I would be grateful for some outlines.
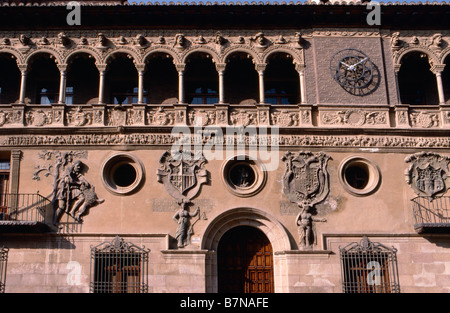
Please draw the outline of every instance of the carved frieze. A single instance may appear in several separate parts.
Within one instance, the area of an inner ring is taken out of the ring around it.
[[[379,148],[402,149],[432,148],[437,149],[448,149],[450,146],[450,138],[447,136],[396,136],[344,135],[340,136],[330,135],[283,135],[273,136],[269,135],[267,136],[257,136],[251,139],[247,136],[243,138],[245,145],[255,145],[260,143],[264,145],[282,146],[289,147],[322,147],[345,148],[353,147],[360,148]],[[14,147],[49,146],[70,146],[75,145],[98,146],[105,146],[121,144],[170,146],[177,142],[181,137],[170,134],[153,133],[115,134],[94,134],[48,135],[6,135],[0,136],[0,142],[3,146]],[[229,136],[225,134],[219,138],[211,138],[209,133],[204,132],[201,139],[203,143],[216,144],[222,144],[225,142],[231,144],[237,144],[237,139],[233,136]],[[191,135],[191,145],[197,142],[197,136]]]
[[[440,113],[438,112],[422,111],[414,111],[410,113],[411,126],[421,128],[430,128],[439,127],[440,125]]]
[[[190,125],[205,126],[211,125],[215,125],[216,123],[216,111],[214,110],[198,109],[192,109],[188,114],[188,120]]]
[[[166,111],[163,107],[159,107],[158,109],[147,112],[147,117],[149,126],[150,125],[163,126],[174,125],[175,117],[175,113],[172,111]]]
[[[389,122],[388,117],[386,111],[367,111],[360,109],[346,109],[348,110],[330,111],[323,111],[319,113],[321,122],[324,125],[341,126],[341,125],[357,127],[364,126],[379,126],[389,127]]]
[[[300,119],[298,111],[295,111],[283,110],[281,111],[275,111],[271,112],[271,119],[272,125],[275,125],[283,127],[295,126],[299,126],[299,123]]]
[[[408,156],[405,160],[406,163],[411,163],[410,167],[405,171],[406,181],[412,188],[417,195],[421,196],[436,197],[445,194],[450,186],[450,172],[449,167],[450,161],[450,157],[430,152],[421,152]]]
[[[93,121],[93,115],[92,111],[87,112],[84,108],[83,110],[80,106],[76,109],[67,111],[66,115],[67,123],[68,126],[83,126],[92,125]]]
[[[230,116],[230,121],[231,125],[236,126],[242,126],[257,125],[258,120],[257,119],[257,113],[258,112],[249,110],[243,109],[235,109],[231,111]]]

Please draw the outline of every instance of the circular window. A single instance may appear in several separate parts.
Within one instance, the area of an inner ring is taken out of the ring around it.
[[[261,164],[257,161],[249,159],[247,156],[237,156],[225,162],[223,168],[223,178],[225,185],[229,191],[236,195],[244,197],[251,196],[260,191],[264,184],[266,179],[266,172]]]
[[[144,176],[144,169],[142,163],[137,158],[130,154],[118,154],[111,157],[104,163],[102,171],[102,180],[106,188],[112,193],[121,195],[130,193],[138,188]]]
[[[369,160],[361,157],[351,157],[346,159],[341,163],[340,170],[340,180],[346,190],[353,195],[361,196],[368,195],[375,191],[379,185],[381,176],[378,167]]]

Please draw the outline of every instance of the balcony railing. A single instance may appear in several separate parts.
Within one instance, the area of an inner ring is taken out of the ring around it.
[[[33,226],[44,225],[48,219],[47,214],[51,208],[51,201],[44,197],[38,194],[0,194],[0,225],[2,228],[14,226],[18,227],[23,226]]]
[[[446,197],[435,198],[429,197],[417,197],[412,199],[412,207],[415,220],[414,228],[419,233],[450,233],[450,197],[446,196]]]

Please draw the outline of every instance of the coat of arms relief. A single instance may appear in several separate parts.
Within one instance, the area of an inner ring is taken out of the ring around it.
[[[411,163],[410,167],[405,171],[406,181],[412,188],[417,195],[434,198],[444,195],[450,186],[450,172],[449,167],[450,159],[449,157],[429,152],[421,152],[408,156],[405,160],[406,163]]]
[[[208,182],[208,174],[204,167],[206,160],[202,153],[196,154],[186,151],[166,151],[159,160],[160,166],[157,172],[158,182],[162,183],[167,191],[177,202],[180,207],[173,217],[177,224],[177,228],[175,236],[178,248],[182,248],[186,246],[190,245],[194,225],[201,217],[200,210],[198,207],[195,212],[190,212],[189,206],[192,205],[191,199],[195,197],[200,191],[201,185]],[[190,222],[193,217],[197,217],[196,221]]]
[[[313,244],[316,242],[313,222],[326,222],[325,218],[318,218],[315,205],[325,200],[329,193],[329,176],[327,170],[327,162],[331,157],[321,152],[317,153],[300,151],[296,156],[294,153],[288,152],[282,157],[282,161],[286,163],[286,170],[283,176],[283,192],[290,201],[298,205],[300,212],[296,218],[296,223],[299,233],[299,247],[304,250],[312,249]]]

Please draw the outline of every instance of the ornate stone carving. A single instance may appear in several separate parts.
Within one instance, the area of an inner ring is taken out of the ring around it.
[[[93,120],[93,116],[92,112],[86,112],[80,107],[79,107],[74,111],[68,111],[66,115],[68,125],[79,126],[91,125]]]
[[[188,115],[189,124],[192,125],[199,125],[203,126],[214,125],[216,121],[216,112],[213,110],[208,110],[199,109],[195,110],[191,110]]]
[[[289,111],[285,110],[286,111],[278,111],[272,112],[271,117],[272,124],[284,127],[293,126],[298,126],[299,124],[299,114],[296,112]]]
[[[449,169],[450,157],[440,155],[436,153],[426,152],[421,152],[408,156],[405,160],[406,163],[411,163],[410,167],[405,172],[406,182],[412,187],[416,194],[420,196],[436,197],[445,194],[450,186],[450,173]]]
[[[312,205],[319,203],[325,199],[329,192],[329,185],[327,168],[327,162],[331,157],[323,153],[318,153],[306,152],[300,151],[297,156],[290,152],[286,153],[282,158],[282,161],[286,163],[286,170],[283,179],[283,191],[290,201],[302,205],[307,202]]]
[[[117,106],[112,109],[107,111],[108,113],[108,121],[107,125],[110,126],[122,126],[126,124],[126,109],[121,106]]]
[[[439,121],[440,121],[438,112],[434,113],[435,112],[418,111],[420,112],[412,112],[410,115],[411,123],[413,127],[430,128],[435,127],[439,127]]]
[[[300,151],[296,157],[293,153],[288,152],[282,157],[282,161],[286,163],[286,170],[282,178],[283,192],[290,201],[297,204],[300,210],[295,222],[298,228],[300,237],[299,244],[302,249],[311,249],[314,241],[313,221],[327,221],[324,219],[315,218],[315,205],[323,201],[329,195],[329,179],[327,169],[327,162],[331,157],[323,153],[318,153],[306,152]]]
[[[233,110],[230,114],[230,123],[235,126],[241,126],[256,125],[257,123],[257,113],[255,112],[244,110]]]
[[[26,125],[31,126],[35,126],[40,127],[48,125],[51,125],[53,121],[53,113],[52,111],[39,109],[40,110],[32,110],[28,111],[25,113],[25,117]]]
[[[33,175],[33,179],[40,180],[40,175],[43,171],[44,176],[53,176],[52,206],[54,210],[53,219],[53,223],[56,227],[60,222],[61,217],[65,213],[71,216],[79,222],[82,222],[82,217],[87,214],[89,209],[104,202],[104,199],[99,199],[95,191],[95,187],[86,180],[83,174],[86,166],[79,160],[74,160],[75,158],[86,157],[87,153],[86,151],[67,152],[63,153],[56,151],[42,151],[40,158],[46,160],[51,160],[54,156],[55,165],[49,164],[42,167],[38,165]]]
[[[177,200],[177,202],[180,207],[173,218],[177,223],[177,228],[175,236],[178,248],[182,248],[190,244],[190,237],[193,232],[193,226],[200,218],[200,209],[198,206],[196,211],[191,213],[188,208],[191,203],[191,199],[197,195],[200,190],[201,185],[208,182],[208,175],[204,167],[206,160],[202,154],[195,155],[191,152],[183,151],[176,152],[170,151],[166,151],[160,159],[160,167],[157,172],[158,182],[163,183],[165,188],[170,195]],[[191,223],[190,219],[198,215],[197,220]]]
[[[12,112],[5,112],[2,110],[0,110],[0,127],[6,124],[11,123],[12,119]]]
[[[189,203],[185,202],[179,202],[180,207],[173,217],[173,219],[177,224],[177,228],[176,232],[175,237],[177,241],[177,247],[182,248],[191,244],[190,238],[193,233],[193,227],[200,218],[200,210],[198,206],[196,211],[192,213],[188,210]],[[198,216],[197,220],[191,223],[190,219],[196,216]]]
[[[366,112],[362,110],[356,109],[351,109],[347,110],[343,110],[335,112],[322,112],[321,117],[322,124],[341,125],[359,126],[366,125],[388,125],[388,121],[386,112],[378,111],[370,112]]]
[[[162,126],[169,125],[173,125],[174,123],[175,117],[175,113],[173,112],[166,112],[163,107],[159,107],[156,111],[151,111],[147,113],[147,117],[149,122],[149,124],[154,125]]]
[[[201,185],[208,182],[208,178],[207,171],[203,168],[206,161],[205,157],[201,153],[198,155],[185,151],[181,151],[177,152],[173,151],[166,151],[159,160],[160,166],[157,173],[159,183],[163,183],[166,190],[171,196],[181,203],[183,201],[187,202],[197,195],[200,190]]]

